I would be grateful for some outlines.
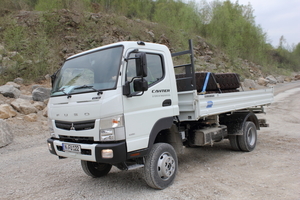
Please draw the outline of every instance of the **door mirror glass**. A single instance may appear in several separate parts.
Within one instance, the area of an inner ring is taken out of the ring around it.
[[[141,78],[142,79],[135,79],[133,83],[134,87],[134,90],[137,92],[143,92],[148,90],[148,83],[145,79]]]
[[[136,75],[139,77],[146,77],[147,75],[147,66],[146,53],[144,52],[139,52],[141,53],[137,53],[135,54],[136,68]]]

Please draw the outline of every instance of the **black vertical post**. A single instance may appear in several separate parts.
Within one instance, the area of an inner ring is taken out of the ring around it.
[[[195,68],[194,65],[194,57],[193,44],[191,39],[189,39],[189,50],[179,52],[170,54],[174,57],[189,54],[190,54],[190,62],[192,63],[182,65],[174,66],[174,68],[184,67],[185,71],[185,72],[184,76],[176,79],[177,82],[181,87],[180,91],[185,91],[196,90]]]
[[[190,66],[191,70],[192,84],[193,89],[196,90],[196,86],[195,75],[194,58],[193,44],[191,39],[189,39],[189,45],[190,53],[191,67]]]

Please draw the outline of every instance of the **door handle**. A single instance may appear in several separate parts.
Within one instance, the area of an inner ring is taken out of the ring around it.
[[[163,101],[162,104],[163,107],[170,106],[172,105],[172,103],[171,99],[167,99]]]

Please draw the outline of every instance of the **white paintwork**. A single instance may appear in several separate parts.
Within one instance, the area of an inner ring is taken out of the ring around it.
[[[56,128],[55,124],[53,123],[54,134],[58,139],[58,135],[72,136],[83,137],[94,137],[94,141],[99,141],[99,123],[100,119],[112,116],[123,114],[122,95],[122,90],[120,86],[115,90],[104,91],[100,99],[94,100],[93,101],[93,97],[99,97],[96,92],[89,93],[77,94],[72,95],[72,97],[68,99],[67,96],[63,96],[53,97],[49,99],[48,106],[48,117],[52,120],[67,121],[74,122],[79,121],[96,120],[94,129],[82,131],[73,131],[60,129]]]
[[[137,96],[131,97],[123,96],[124,112],[126,135],[126,141],[128,152],[149,147],[148,146],[149,138],[150,133],[156,122],[160,119],[167,117],[171,117],[179,114],[178,103],[177,90],[175,80],[173,77],[175,77],[173,67],[168,67],[173,65],[169,51],[166,46],[159,45],[153,44],[148,45],[148,43],[144,46],[136,46],[127,50],[127,53],[131,51],[135,48],[137,48],[141,51],[152,53],[160,54],[164,60],[165,66],[165,76],[163,80],[149,88],[142,96]],[[172,99],[172,106],[162,107],[162,102],[167,99]],[[161,93],[155,93],[156,90],[161,90],[163,89],[167,89],[171,92]],[[125,73],[126,67],[123,71],[124,75]]]
[[[206,117],[210,115],[214,115],[229,112],[250,108],[257,106],[261,106],[266,105],[272,103],[273,99],[273,87],[268,89],[255,90],[249,91],[245,91],[229,93],[221,93],[202,95],[197,95],[196,91],[180,92],[178,93],[179,99],[179,108],[180,112],[179,119],[182,121],[186,121],[197,120],[200,118]]]
[[[68,152],[58,151],[57,146],[62,146],[62,143],[73,144],[75,143],[62,142],[58,140],[55,140],[53,144],[54,144],[54,148],[58,156],[73,158],[74,158],[82,160],[91,161],[95,162],[96,161],[95,148],[97,144],[80,144],[81,148],[81,149],[90,150],[91,150],[91,155],[85,155],[76,153]]]

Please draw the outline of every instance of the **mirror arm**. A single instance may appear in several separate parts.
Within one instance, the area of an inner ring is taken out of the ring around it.
[[[145,93],[144,92],[143,90],[141,94],[137,94],[134,96],[141,96]]]
[[[135,49],[133,50],[128,53],[128,58],[127,56],[124,60],[127,62],[129,61],[127,60],[136,59],[135,57],[129,58],[129,55],[132,53],[137,53],[140,51],[137,49]]]

